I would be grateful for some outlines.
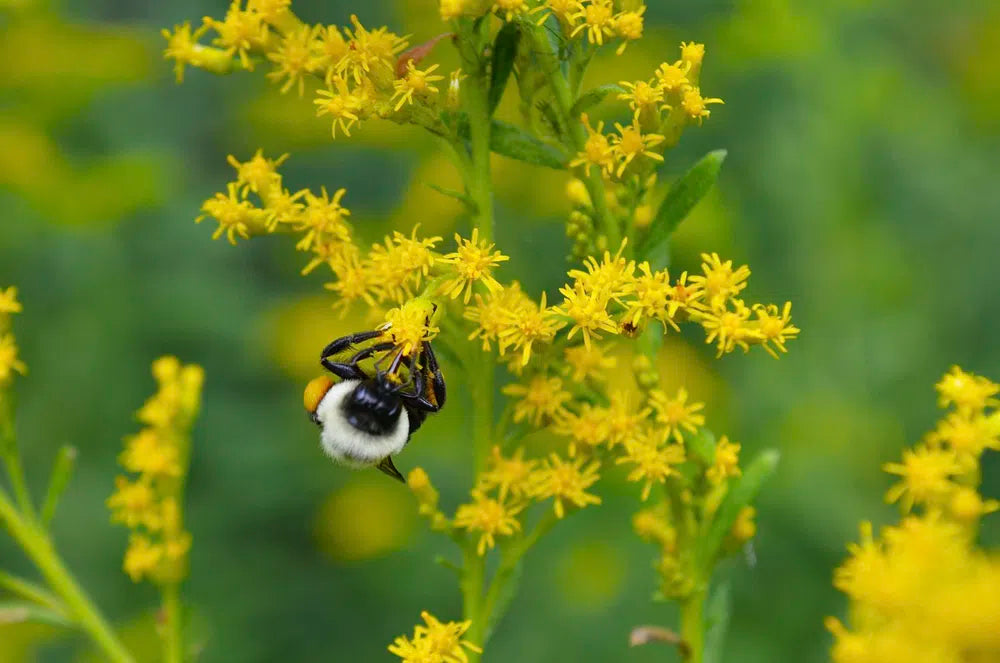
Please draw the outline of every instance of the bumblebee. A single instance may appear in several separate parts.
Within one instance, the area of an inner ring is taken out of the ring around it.
[[[373,466],[405,484],[405,479],[394,465],[391,456],[400,452],[429,414],[440,410],[446,399],[445,383],[430,342],[424,341],[417,352],[410,357],[397,352],[383,371],[381,366],[391,354],[395,344],[377,339],[387,330],[383,328],[357,333],[334,340],[322,350],[320,364],[340,380],[336,382],[324,375],[311,381],[305,390],[304,405],[312,421],[320,427],[320,440],[323,451],[337,462],[353,467]],[[370,374],[359,363],[383,352]],[[344,362],[336,358],[355,350]],[[355,345],[373,342],[357,351]],[[406,378],[401,377],[402,369],[406,371]]]

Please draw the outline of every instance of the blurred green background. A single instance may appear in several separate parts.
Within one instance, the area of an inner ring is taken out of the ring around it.
[[[330,142],[327,122],[313,119],[310,101],[278,96],[259,74],[220,78],[190,70],[181,87],[162,58],[159,28],[226,12],[222,1],[0,0],[0,286],[18,285],[25,310],[15,327],[31,375],[18,381],[20,438],[37,495],[58,445],[71,442],[80,448],[79,468],[56,521],[55,536],[73,570],[140,651],[151,651],[153,589],[131,583],[119,569],[127,532],[109,524],[103,501],[111,490],[122,437],[138,429],[132,413],[153,390],[148,362],[166,352],[207,368],[204,410],[197,429],[188,504],[194,543],[188,595],[206,662],[389,661],[385,646],[430,610],[444,620],[460,617],[460,598],[451,574],[431,561],[448,544],[423,530],[407,491],[374,472],[354,473],[327,462],[301,409],[301,386],[313,375],[315,350],[353,325],[332,314],[320,275],[298,276],[304,258],[283,238],[231,246],[209,240],[212,227],[192,223],[201,203],[233,176],[224,156],[293,153],[283,172],[290,187],[346,187],[358,232],[367,241],[419,221],[428,232],[448,235],[460,210],[421,183],[454,184],[454,175],[431,141],[413,130],[372,123],[353,140]],[[888,523],[895,511],[881,503],[889,480],[879,468],[934,425],[934,383],[953,363],[1000,380],[1000,295],[995,265],[1000,232],[1000,5],[980,0],[824,0],[713,0],[696,3],[649,0],[647,39],[592,68],[593,84],[645,77],[685,39],[708,44],[702,90],[725,99],[701,130],[689,130],[662,170],[670,178],[711,148],[729,149],[720,185],[681,227],[674,244],[676,267],[695,268],[699,251],[715,251],[751,265],[750,299],[790,301],[802,335],[778,363],[762,352],[719,360],[695,338],[669,343],[671,376],[707,402],[708,424],[744,444],[745,454],[773,445],[784,454],[779,476],[762,495],[754,557],[729,561],[721,574],[732,582],[735,607],[726,661],[824,661],[829,643],[821,618],[844,610],[829,581],[862,517]],[[664,661],[674,655],[654,645],[628,651],[626,633],[636,624],[673,622],[671,608],[651,602],[653,550],[637,541],[628,526],[638,490],[615,480],[602,486],[604,505],[568,519],[529,558],[521,594],[490,644],[489,661]],[[537,257],[565,255],[563,176],[498,160],[499,246],[514,257],[502,273],[519,276],[530,291],[557,293],[562,266]],[[426,466],[451,506],[468,486],[469,439],[460,389],[451,389],[453,405],[431,419],[397,464]],[[433,0],[295,0],[303,19],[346,24],[350,13],[421,40],[442,31]],[[0,626],[0,662],[88,661],[81,639],[37,627]],[[0,566],[30,572],[19,552],[0,536]],[[1000,494],[1000,468],[994,457],[985,462],[985,494]],[[1000,542],[995,525],[982,536]]]

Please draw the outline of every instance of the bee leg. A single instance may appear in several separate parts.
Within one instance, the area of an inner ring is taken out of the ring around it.
[[[417,371],[412,371],[412,379],[414,390],[414,394],[401,394],[400,396],[408,406],[421,413],[436,412],[443,406],[444,396],[444,382],[432,351],[427,354],[430,347],[428,343],[424,343],[424,350],[423,354],[425,365]],[[428,386],[431,391],[427,392]]]
[[[365,379],[368,377],[365,373],[358,365],[359,362],[378,352],[391,349],[394,345],[390,342],[378,343],[367,348],[362,349],[345,362],[337,362],[331,361],[326,355],[321,360],[321,364],[328,370],[343,379]]]
[[[341,353],[347,350],[353,345],[364,342],[382,335],[384,329],[364,332],[356,333],[336,339],[328,344],[321,353],[321,360]]]
[[[444,406],[446,398],[446,388],[444,379],[439,367],[437,360],[430,343],[425,341],[423,344],[425,368],[430,379],[430,385],[433,392],[434,400],[439,408]]]
[[[396,467],[394,465],[391,457],[387,456],[378,463],[375,467],[387,475],[396,479],[405,484],[406,480]]]

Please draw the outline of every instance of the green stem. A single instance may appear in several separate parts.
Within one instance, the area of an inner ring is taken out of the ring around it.
[[[164,632],[164,663],[182,663],[184,659],[183,654],[182,619],[179,587],[179,583],[171,583],[163,587],[162,591],[163,609],[165,621]]]
[[[482,618],[483,590],[485,575],[485,558],[477,554],[474,542],[466,541],[463,547],[463,564],[460,585],[463,597],[463,620],[471,622],[464,638],[478,646],[482,647],[485,630],[485,623]],[[469,663],[478,663],[482,655],[473,651],[468,651]]]
[[[104,653],[107,659],[115,663],[134,663],[134,658],[124,647],[93,603],[79,586],[56,553],[47,535],[33,523],[23,518],[5,496],[0,495],[0,521],[4,522],[14,539],[26,553],[45,578],[51,588],[62,600],[70,616],[92,639]]]
[[[473,224],[478,230],[482,241],[492,242],[494,221],[492,184],[490,162],[491,121],[488,98],[490,82],[486,59],[481,56],[486,21],[482,21],[478,28],[465,31],[459,41],[459,48],[463,63],[469,72],[463,91],[463,105],[468,117],[470,133],[470,170],[464,174],[468,195],[475,205]]]
[[[575,99],[569,83],[563,73],[563,69],[544,28],[536,27],[531,32],[538,56],[541,60],[541,70],[548,72],[550,86],[562,121],[568,131],[572,149],[578,152],[582,152],[587,139],[587,132],[579,117],[572,117],[571,112]],[[615,251],[621,243],[621,232],[617,222],[608,209],[604,184],[601,174],[590,167],[582,179],[590,196],[599,228],[607,238],[609,250]]]
[[[682,601],[680,615],[681,623],[680,634],[683,642],[687,649],[686,663],[701,663],[703,655],[704,643],[704,617],[703,612],[706,593],[704,589],[699,586],[689,597]]]
[[[4,462],[11,484],[17,504],[21,512],[28,520],[33,522],[36,518],[36,513],[27,487],[25,478],[22,467],[16,452],[16,447],[10,446],[7,453],[4,454]]]

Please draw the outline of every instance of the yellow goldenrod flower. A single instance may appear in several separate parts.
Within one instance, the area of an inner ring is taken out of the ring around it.
[[[457,250],[438,259],[438,263],[450,264],[455,273],[455,277],[443,283],[440,292],[456,299],[464,291],[463,302],[467,304],[471,297],[473,284],[480,281],[492,293],[503,287],[492,275],[492,269],[502,262],[509,260],[508,256],[503,255],[500,251],[493,251],[494,244],[479,240],[478,228],[474,228],[470,239],[466,240],[459,235],[455,235]]]
[[[443,531],[451,528],[451,523],[438,508],[439,494],[432,484],[428,475],[422,468],[416,467],[408,474],[406,482],[407,486],[417,499],[418,507],[418,513],[429,520],[430,527],[436,531]]]
[[[511,346],[517,351],[521,352],[520,366],[526,366],[530,360],[533,343],[549,343],[565,323],[556,316],[553,309],[546,307],[546,295],[543,291],[539,305],[530,301],[526,305],[500,312],[505,317],[504,328],[498,332],[497,337],[499,341],[501,356]]]
[[[610,396],[610,404],[606,411],[608,435],[607,444],[609,448],[624,444],[635,437],[639,433],[643,431],[642,424],[651,413],[653,409],[646,407],[640,408],[634,403],[630,393],[626,391],[615,391]]]
[[[13,285],[4,290],[0,290],[0,315],[19,313],[22,312],[22,306],[17,297],[17,288]]]
[[[717,357],[733,351],[737,346],[747,353],[750,343],[759,343],[763,341],[763,335],[749,319],[751,311],[740,299],[731,299],[726,302],[733,308],[719,309],[697,313],[697,319],[706,331],[706,343],[717,343]]]
[[[516,499],[526,496],[531,488],[530,479],[537,464],[536,460],[523,458],[525,449],[521,446],[509,457],[504,457],[498,446],[493,446],[489,460],[488,469],[480,473],[477,478],[477,489],[484,492],[497,488],[498,501],[503,502],[508,494]]]
[[[658,544],[666,552],[672,552],[676,543],[676,533],[669,523],[664,502],[654,507],[643,509],[636,513],[632,519],[632,526],[637,535],[645,541]]]
[[[689,313],[704,308],[700,301],[703,295],[703,288],[701,284],[693,282],[688,283],[688,274],[685,270],[673,285],[669,293],[670,300],[668,304],[666,317],[673,320],[679,311]]]
[[[112,521],[121,522],[131,529],[142,526],[151,531],[158,531],[162,525],[162,520],[156,495],[149,479],[143,478],[132,483],[124,477],[118,476],[115,481],[115,491],[106,501],[106,505],[112,512]]]
[[[309,191],[304,189],[293,194],[287,189],[277,186],[273,186],[262,199],[264,203],[265,218],[268,230],[272,232],[281,224],[291,225],[300,223],[300,217],[305,207],[300,201]],[[280,185],[280,176],[275,183]]]
[[[970,412],[980,410],[988,406],[997,407],[1000,403],[994,396],[1000,392],[1000,386],[986,378],[962,371],[958,366],[953,366],[935,386],[939,395],[938,404],[943,408],[953,404],[960,412]]]
[[[587,380],[604,381],[617,363],[615,357],[610,356],[608,346],[593,344],[590,346],[582,345],[567,347],[564,351],[565,362],[568,369],[572,371],[570,377],[575,382],[583,382]]]
[[[756,303],[752,308],[757,317],[756,321],[758,330],[761,336],[761,344],[770,355],[775,358],[779,356],[772,346],[783,353],[787,352],[785,341],[797,338],[800,330],[792,324],[790,314],[791,302],[786,302],[780,313],[777,305],[772,304],[765,306]]]
[[[267,225],[266,219],[267,215],[265,211],[254,207],[249,201],[241,199],[237,183],[228,183],[227,188],[227,194],[216,193],[214,197],[204,202],[201,209],[204,213],[195,219],[197,224],[207,217],[213,218],[220,224],[211,237],[218,240],[225,233],[227,240],[233,245],[237,245],[236,236],[249,239],[251,229],[265,229]]]
[[[630,41],[635,41],[642,38],[644,25],[643,17],[646,7],[642,6],[636,11],[624,11],[615,16],[612,21],[612,29],[615,35],[623,39],[623,42],[616,51],[616,55],[621,55],[625,50]]]
[[[175,445],[162,439],[156,430],[147,428],[127,440],[125,449],[119,457],[119,463],[128,471],[145,475],[155,479],[159,477],[180,477],[181,471],[178,456],[178,451]]]
[[[740,511],[730,530],[729,536],[737,543],[741,544],[753,538],[756,533],[756,522],[755,524],[756,509],[751,506],[745,506]]]
[[[502,499],[498,500],[490,498],[478,491],[472,491],[473,502],[469,504],[463,504],[458,507],[454,520],[455,527],[473,531],[481,532],[477,547],[477,552],[480,556],[485,555],[487,549],[492,549],[496,544],[495,539],[497,535],[510,536],[521,529],[521,525],[515,516],[524,508],[524,504],[504,504]]]
[[[327,71],[323,79],[330,85],[336,74],[337,66],[347,54],[349,47],[339,28],[334,25],[330,25],[319,29],[316,47],[319,59],[317,66]]]
[[[950,449],[956,453],[960,461],[975,463],[986,448],[1000,450],[1000,430],[992,423],[991,419],[981,414],[965,415],[955,412],[949,414],[939,422],[936,429],[930,436],[933,441],[938,444],[947,444]]]
[[[615,127],[618,131],[618,136],[611,136],[611,149],[615,156],[618,163],[618,169],[615,173],[619,178],[624,174],[626,169],[635,157],[644,156],[656,161],[663,161],[663,155],[651,150],[666,139],[660,134],[643,134],[637,119],[633,119],[632,124],[626,127],[616,122]]]
[[[125,554],[123,566],[124,570],[134,582],[139,582],[144,576],[148,576],[154,573],[159,565],[164,553],[163,546],[152,542],[145,536],[133,534],[129,540],[129,545]]]
[[[636,482],[645,481],[641,495],[643,501],[647,500],[654,483],[664,483],[667,477],[677,474],[676,467],[685,461],[685,454],[683,446],[679,444],[668,444],[662,447],[658,442],[658,435],[651,432],[634,438],[624,443],[625,455],[616,459],[616,464],[631,463],[634,467],[626,479]]]
[[[349,39],[345,54],[336,67],[337,73],[353,79],[358,85],[366,78],[373,76],[378,86],[379,73],[391,75],[395,67],[396,56],[407,47],[407,40],[391,32],[385,27],[369,30],[362,25],[355,14],[349,18],[355,29],[345,28],[344,31]]]
[[[887,463],[883,465],[884,471],[901,476],[902,481],[891,488],[886,495],[886,502],[895,502],[901,498],[901,506],[905,512],[909,512],[915,503],[933,506],[950,494],[954,487],[949,477],[959,473],[962,469],[953,450],[944,448],[935,449],[925,446],[920,446],[910,450],[903,450],[902,463]]]
[[[227,156],[227,161],[237,172],[237,179],[236,184],[241,194],[244,198],[252,191],[262,197],[274,187],[280,187],[281,177],[276,169],[288,158],[289,154],[284,154],[276,159],[268,159],[263,156],[262,150],[258,149],[256,153],[246,162],[241,163],[231,154]]]
[[[570,438],[568,453],[570,458],[576,457],[577,442],[587,448],[588,452],[607,441],[609,435],[608,424],[608,413],[606,409],[594,406],[588,403],[582,403],[579,408],[579,413],[566,411],[557,416],[553,430],[557,433]]]
[[[637,122],[644,113],[649,114],[658,112],[663,101],[663,89],[657,85],[653,85],[646,81],[638,81],[634,82],[622,81],[618,84],[628,91],[618,95],[618,99],[628,101],[630,108],[633,112],[633,117]]]
[[[668,304],[671,298],[672,288],[667,270],[652,272],[648,262],[644,262],[639,265],[640,275],[635,277],[632,294],[634,298],[626,302],[628,308],[622,319],[636,328],[644,318],[656,318],[671,326],[675,331],[679,331],[679,327],[670,316]]]
[[[471,10],[469,0],[440,0],[439,5],[439,11],[442,21],[448,21],[462,16],[467,12]]]
[[[175,25],[172,32],[165,29],[161,30],[161,34],[168,42],[164,54],[165,58],[175,60],[174,69],[177,82],[182,83],[185,65],[200,66],[203,62],[203,55],[208,49],[196,42],[209,30],[209,24],[204,24],[192,33],[190,23],[186,21],[180,25]]]
[[[576,21],[576,17],[583,13],[583,8],[581,0],[546,0],[531,12],[536,12],[549,11],[538,19],[537,24],[541,25],[547,20],[550,15],[556,17],[561,26],[566,30],[572,27]]]
[[[683,431],[694,433],[705,423],[704,415],[699,413],[704,407],[704,403],[695,402],[687,404],[688,394],[685,388],[681,387],[673,399],[669,398],[666,393],[659,389],[649,390],[648,397],[649,404],[655,412],[654,420],[664,428],[660,431],[661,439],[665,441],[672,436],[679,443],[683,442]]]
[[[341,76],[335,76],[330,79],[330,85],[336,89],[323,89],[317,90],[317,97],[313,101],[317,106],[316,116],[330,115],[332,120],[332,137],[336,138],[338,126],[344,135],[350,136],[350,128],[361,119],[364,106],[363,98],[348,89],[347,83]]]
[[[634,276],[635,262],[624,258],[623,254],[627,243],[627,239],[621,242],[621,246],[613,257],[608,250],[604,251],[601,263],[594,256],[588,256],[584,261],[585,271],[575,269],[568,271],[568,276],[576,281],[574,286],[590,292],[600,292],[610,298],[620,302],[620,298],[634,290]]]
[[[681,42],[681,59],[682,63],[689,65],[692,70],[696,70],[701,64],[703,60],[705,52],[705,44],[694,42]]]
[[[543,421],[555,418],[564,410],[564,404],[572,397],[562,388],[562,381],[558,378],[540,374],[533,377],[528,384],[510,384],[502,387],[502,393],[509,396],[518,397],[519,401],[514,405],[514,421],[519,422],[527,418],[534,426],[539,427]]]
[[[564,297],[564,301],[556,310],[572,319],[573,325],[566,337],[571,340],[578,330],[582,332],[585,346],[589,347],[591,343],[591,338],[600,339],[599,331],[606,331],[614,334],[618,333],[618,327],[607,312],[607,307],[610,297],[610,293],[599,291],[594,291],[588,294],[584,288],[577,284],[573,287],[565,286],[559,290]]]
[[[710,116],[710,111],[705,107],[710,104],[724,104],[724,100],[717,98],[703,98],[698,87],[689,87],[684,90],[682,96],[681,107],[689,118],[697,120],[700,123],[706,118]]]
[[[466,307],[463,313],[463,317],[476,323],[478,327],[469,334],[469,340],[478,338],[482,340],[482,347],[484,351],[490,350],[491,342],[499,339],[500,334],[508,330],[513,321],[516,321],[521,312],[529,313],[542,310],[521,290],[519,283],[515,281],[508,286],[489,292],[485,299],[479,294],[475,294],[475,304]]]
[[[581,119],[588,133],[588,137],[581,152],[567,165],[572,169],[583,165],[585,174],[589,175],[592,166],[596,166],[599,170],[611,173],[614,167],[614,154],[608,139],[603,133],[604,122],[599,122],[595,131],[589,124],[589,118],[587,114],[582,114]]]
[[[439,328],[430,324],[430,317],[433,311],[433,305],[430,301],[423,299],[415,299],[407,302],[401,306],[388,311],[385,316],[387,323],[386,328],[386,334],[403,356],[410,356],[419,351],[423,342],[432,340],[439,333]]]
[[[588,41],[592,44],[603,45],[605,37],[614,36],[614,9],[611,0],[590,0],[590,2],[573,16],[573,20],[582,20],[582,23],[572,30],[570,35],[574,37],[581,31],[586,31]]]
[[[242,0],[233,0],[223,21],[219,21],[210,17],[203,18],[204,24],[217,32],[218,37],[214,39],[213,43],[223,48],[230,57],[237,53],[243,67],[248,70],[253,70],[253,63],[248,55],[253,50],[266,50],[270,37],[269,27],[264,23],[260,14],[239,8]]]
[[[460,107],[461,99],[461,83],[466,77],[462,72],[461,67],[451,72],[449,76],[449,82],[445,105],[450,110],[456,110]]]
[[[339,299],[333,306],[345,311],[350,303],[358,299],[362,299],[369,305],[375,305],[373,274],[369,267],[360,261],[356,247],[352,244],[342,244],[339,251],[333,251],[327,257],[327,261],[337,280],[323,286],[336,293]]]
[[[566,512],[563,500],[578,508],[582,508],[590,504],[601,504],[601,498],[586,492],[587,488],[594,484],[599,478],[599,464],[596,460],[585,466],[583,457],[570,461],[565,461],[554,452],[533,475],[533,485],[532,496],[539,501],[554,497],[554,510],[557,517],[562,519]]]
[[[322,70],[322,56],[316,52],[318,26],[304,26],[296,30],[285,34],[274,51],[267,53],[267,58],[276,64],[276,69],[266,75],[276,82],[288,78],[279,90],[284,94],[296,84],[299,96],[304,93],[305,77]]]
[[[14,335],[9,333],[0,336],[0,385],[6,384],[12,377],[14,372],[24,375],[27,371],[27,366],[18,357],[18,349]]]
[[[493,0],[493,10],[504,17],[504,21],[512,21],[515,16],[519,16],[528,13],[530,7],[525,0]]]
[[[715,308],[721,307],[726,300],[740,293],[747,285],[747,281],[751,273],[748,266],[744,265],[734,269],[732,260],[722,261],[718,254],[714,252],[710,254],[705,253],[701,254],[703,276],[697,275],[691,277],[691,283],[700,285],[710,307]]]
[[[309,251],[315,243],[334,240],[342,242],[350,240],[350,228],[347,224],[346,217],[350,216],[350,210],[341,205],[341,201],[346,193],[346,189],[342,188],[336,191],[331,198],[324,186],[319,197],[308,191],[305,192],[305,207],[298,216],[294,230],[305,233],[296,245],[296,249]]]
[[[977,490],[966,486],[958,486],[954,490],[948,505],[949,513],[959,521],[974,522],[986,514],[994,512],[1000,509],[1000,502],[994,499],[988,499],[984,500]]]
[[[379,299],[387,298],[400,303],[410,299],[415,288],[419,287],[439,258],[433,249],[442,238],[438,236],[421,239],[417,238],[419,224],[414,226],[409,237],[395,230],[392,237],[386,237],[383,244],[374,244],[369,254],[367,263],[371,276],[371,283],[376,286]]]
[[[283,16],[289,9],[291,5],[291,0],[248,0],[248,10],[255,12],[260,15],[262,19],[268,22],[273,22]]]
[[[678,61],[673,64],[662,63],[655,73],[656,78],[660,87],[664,94],[675,93],[679,93],[690,87],[690,82],[687,76],[690,70],[690,64],[682,61]]]
[[[444,79],[444,76],[431,74],[440,67],[437,63],[424,70],[417,69],[412,59],[406,61],[407,70],[406,75],[398,79],[394,83],[395,92],[390,99],[390,103],[398,97],[398,101],[393,109],[398,112],[406,103],[413,103],[415,97],[419,99],[429,97],[432,93],[436,95],[439,91],[432,83]]]
[[[427,626],[415,625],[413,639],[402,636],[398,637],[387,649],[393,654],[401,658],[404,663],[469,663],[465,649],[480,653],[482,649],[461,637],[471,625],[471,621],[442,623],[425,610],[421,616]]]
[[[729,477],[740,476],[742,472],[738,464],[741,445],[729,441],[727,436],[723,435],[716,441],[713,465],[706,472],[706,477],[712,484],[719,484]]]

